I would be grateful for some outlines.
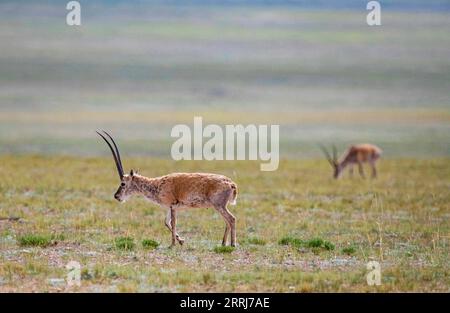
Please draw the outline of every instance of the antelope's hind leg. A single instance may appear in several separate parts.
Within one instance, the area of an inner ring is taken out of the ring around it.
[[[236,223],[236,219],[234,215],[225,207],[225,212],[228,214],[230,223],[231,231],[231,246],[234,247],[236,246],[236,229],[235,225]]]
[[[165,224],[167,228],[168,228],[170,232],[172,232],[172,228],[171,224],[172,218],[172,214],[171,209],[169,209],[166,216],[165,220]],[[177,241],[178,241],[180,245],[183,245],[185,240],[185,239],[180,236],[179,235],[176,231],[175,234],[175,236]]]
[[[235,224],[236,220],[234,216],[226,207],[227,206],[218,206],[214,208],[223,216],[223,217],[225,221],[226,225],[225,231],[222,243],[223,246],[225,246],[227,242],[227,238],[231,230],[231,246],[235,247],[236,245],[236,235]]]
[[[228,234],[229,236],[230,230],[230,225],[229,221],[225,215],[220,212],[222,211],[219,211],[222,215],[224,217],[226,226],[225,225],[225,230],[222,242],[222,246],[226,246],[227,244]]]
[[[231,190],[225,190],[214,197],[213,201],[214,207],[223,217],[225,221],[226,225],[222,245],[226,245],[228,236],[231,231],[231,246],[236,247],[236,228],[235,230],[236,219],[232,213],[227,209],[227,205],[230,199],[230,197],[233,191]]]

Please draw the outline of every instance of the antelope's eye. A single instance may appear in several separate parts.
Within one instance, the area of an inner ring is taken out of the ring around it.
[[[121,187],[125,187],[125,183],[123,181],[121,184]]]

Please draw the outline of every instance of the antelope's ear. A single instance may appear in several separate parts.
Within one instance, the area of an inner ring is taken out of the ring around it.
[[[135,170],[131,169],[130,174],[131,177],[135,176],[134,175],[134,171]]]

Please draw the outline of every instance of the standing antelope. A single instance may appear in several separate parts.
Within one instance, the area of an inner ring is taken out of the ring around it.
[[[379,147],[371,144],[361,144],[350,146],[347,151],[343,154],[339,160],[337,158],[337,149],[333,144],[333,159],[330,155],[325,147],[321,146],[321,150],[322,149],[327,159],[334,169],[334,178],[338,179],[340,175],[345,168],[345,167],[350,166],[350,175],[353,176],[353,165],[358,164],[359,170],[361,177],[365,177],[363,169],[363,163],[367,162],[371,165],[372,171],[372,176],[374,179],[377,175],[376,165],[376,161],[381,157],[382,151]]]
[[[235,230],[236,219],[233,215],[227,208],[228,204],[235,205],[237,196],[237,185],[229,178],[221,175],[204,173],[174,173],[160,177],[150,178],[142,176],[131,170],[129,174],[124,174],[123,168],[118,148],[112,137],[107,132],[103,131],[110,139],[115,148],[114,150],[109,141],[99,132],[97,132],[110,147],[117,168],[120,179],[120,186],[113,197],[120,202],[125,202],[131,195],[142,195],[147,199],[155,203],[168,210],[165,221],[165,224],[172,234],[171,248],[178,242],[181,246],[185,240],[177,234],[176,226],[177,211],[181,209],[194,208],[204,208],[213,207],[224,217],[226,225],[222,245],[226,245],[228,236],[231,230],[231,246],[236,246],[236,228]]]

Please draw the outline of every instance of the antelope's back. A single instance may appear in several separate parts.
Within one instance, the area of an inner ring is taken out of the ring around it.
[[[206,173],[173,173],[160,178],[169,198],[173,196],[173,201],[182,205],[195,207],[204,206],[209,206],[211,199],[218,195],[225,193],[231,193],[237,190],[237,185],[229,178],[222,175]]]
[[[366,161],[372,159],[377,158],[381,155],[382,151],[380,148],[375,145],[371,144],[359,144],[361,145],[356,145],[351,147],[350,152],[351,153],[355,154],[357,159],[362,161]]]

